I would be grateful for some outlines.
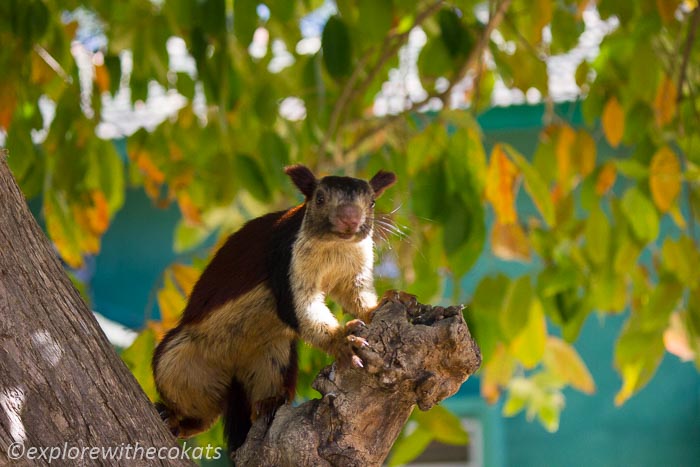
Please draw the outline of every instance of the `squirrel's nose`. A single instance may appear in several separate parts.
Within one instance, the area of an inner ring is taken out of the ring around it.
[[[363,214],[361,209],[357,206],[353,204],[343,204],[337,208],[337,227],[344,231],[348,231],[357,232],[363,221]]]

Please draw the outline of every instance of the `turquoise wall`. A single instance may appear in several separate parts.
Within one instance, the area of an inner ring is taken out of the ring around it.
[[[656,376],[650,384],[621,408],[614,408],[613,399],[621,381],[612,367],[612,349],[625,317],[620,316],[601,319],[592,314],[584,327],[576,347],[592,372],[598,386],[596,396],[586,396],[574,391],[566,391],[566,408],[563,412],[559,431],[552,435],[535,423],[529,423],[521,416],[503,420],[499,415],[500,408],[486,406],[478,397],[478,380],[473,378],[449,404],[458,411],[480,418],[484,423],[487,465],[500,466],[687,466],[700,465],[700,377],[694,368],[672,356],[666,356]],[[126,202],[103,239],[102,250],[91,269],[91,290],[95,310],[112,319],[134,328],[142,326],[146,317],[156,314],[154,294],[160,282],[160,274],[167,265],[178,259],[172,252],[173,231],[180,214],[175,207],[163,211],[154,207],[141,190],[130,190]],[[525,154],[533,154],[542,121],[543,108],[539,106],[521,106],[491,110],[479,118],[489,147],[496,141],[508,141]],[[487,249],[463,284],[466,290],[471,290],[482,276],[499,271],[517,275],[527,272],[531,265],[502,262],[490,255]],[[576,124],[581,124],[578,105],[568,104],[557,108],[558,115]],[[599,157],[611,153],[609,148],[601,147]]]

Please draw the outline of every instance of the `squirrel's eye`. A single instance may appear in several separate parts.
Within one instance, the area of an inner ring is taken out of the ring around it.
[[[319,192],[316,196],[316,203],[317,205],[321,205],[325,202],[325,198],[323,194],[324,193]]]
[[[373,198],[370,203],[370,207],[373,208],[374,208],[374,207],[376,203],[376,202]]]

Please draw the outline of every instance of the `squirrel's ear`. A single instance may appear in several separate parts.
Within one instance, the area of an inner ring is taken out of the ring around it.
[[[301,192],[307,199],[312,197],[317,184],[317,180],[313,173],[307,167],[300,164],[285,167],[285,173],[291,178],[293,182]]]
[[[389,172],[381,170],[375,174],[369,182],[370,185],[375,193],[375,197],[379,197],[386,189],[393,185],[396,181],[396,176],[393,172]]]

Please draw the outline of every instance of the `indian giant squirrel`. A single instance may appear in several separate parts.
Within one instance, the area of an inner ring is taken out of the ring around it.
[[[373,283],[373,235],[375,199],[397,180],[392,172],[380,171],[368,181],[350,177],[330,176],[319,179],[305,166],[295,165],[284,169],[305,198],[303,203],[285,211],[274,212],[252,220],[228,238],[205,269],[193,289],[178,325],[167,333],[155,350],[152,364],[155,381],[161,400],[157,405],[161,415],[176,436],[189,437],[207,430],[222,413],[228,447],[233,451],[243,444],[254,419],[264,417],[270,420],[279,406],[294,400],[297,372],[297,339],[302,339],[335,357],[339,364],[361,367],[363,363],[355,351],[368,343],[351,332],[369,319],[378,302]],[[324,302],[327,294],[356,319],[342,327]]]

